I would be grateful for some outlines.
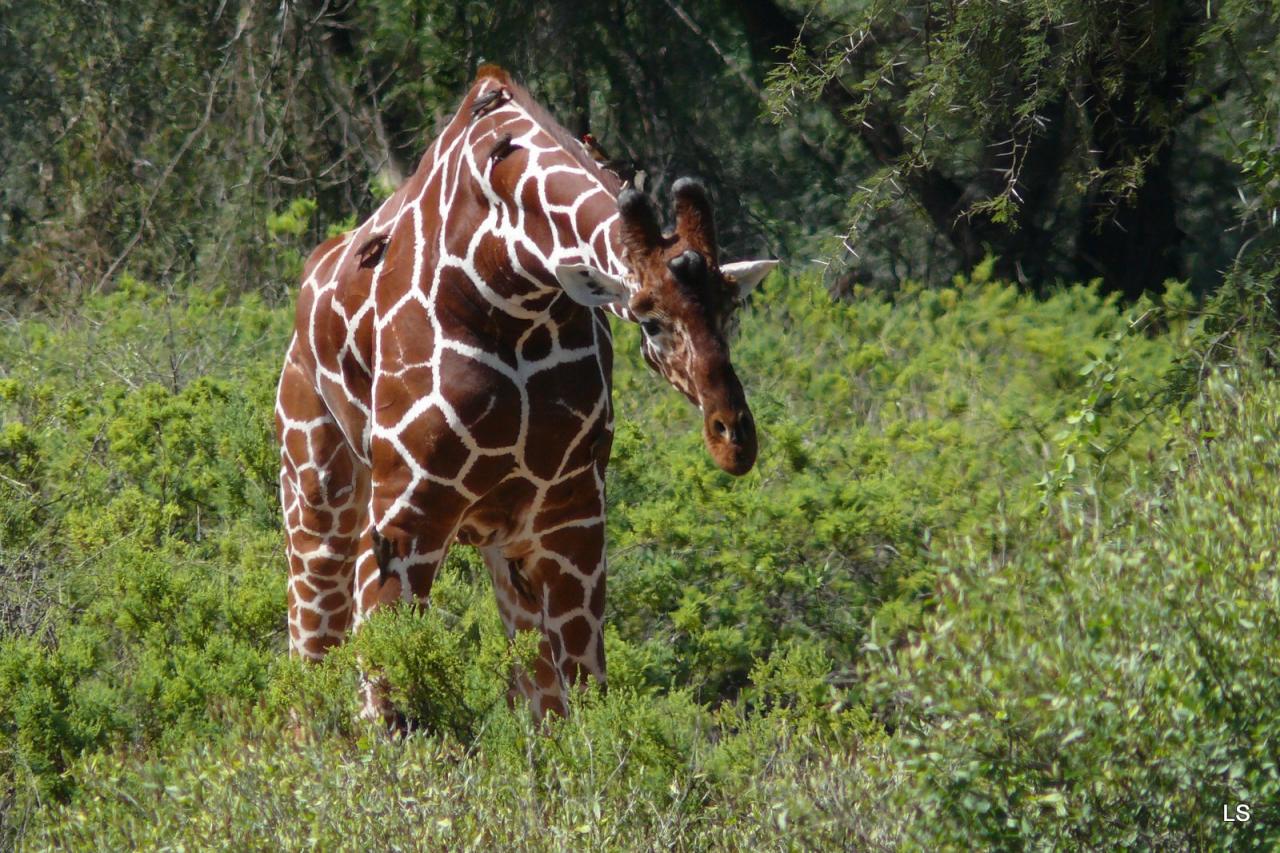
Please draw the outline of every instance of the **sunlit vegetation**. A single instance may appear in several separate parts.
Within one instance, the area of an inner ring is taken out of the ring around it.
[[[0,729],[9,832],[41,844],[328,846],[356,833],[482,846],[533,834],[532,845],[894,844],[1055,838],[1088,846],[1124,829],[1134,843],[1203,843],[1223,800],[1264,802],[1277,783],[1266,744],[1275,679],[1274,525],[1276,385],[1250,355],[1187,386],[1187,357],[1210,339],[1180,290],[1129,308],[1077,287],[1037,300],[979,272],[946,288],[832,304],[813,277],[773,277],[746,312],[736,349],[765,440],[760,468],[737,482],[706,462],[688,404],[639,364],[634,329],[618,328],[619,436],[610,473],[609,695],[590,697],[546,738],[504,695],[513,657],[501,633],[487,578],[469,549],[458,548],[436,586],[429,611],[377,618],[355,644],[322,667],[300,668],[285,657],[283,564],[269,411],[289,309],[203,290],[168,292],[136,282],[86,302],[79,319],[10,321],[4,333],[3,533],[5,637],[0,643]],[[422,727],[402,742],[355,723],[355,653],[384,665]]]
[[[0,14],[0,575],[0,849],[1175,849],[1274,849],[1280,845],[1280,478],[1277,275],[1280,265],[1280,13],[1274,0],[1096,2],[691,0],[456,4],[424,0],[281,4],[50,0]],[[641,170],[664,211],[674,179],[696,173],[712,190],[724,257],[776,256],[783,266],[751,297],[732,347],[762,438],[757,468],[736,480],[708,462],[693,409],[640,362],[636,328],[615,323],[617,431],[609,473],[608,690],[577,694],[569,716],[541,726],[505,698],[512,666],[530,655],[530,637],[504,638],[486,572],[472,550],[455,548],[423,609],[386,608],[320,666],[287,657],[284,557],[271,412],[303,258],[321,239],[357,224],[408,175],[483,60],[504,64],[577,136],[590,130],[612,157]],[[400,739],[356,719],[358,661],[379,669],[414,728]]]

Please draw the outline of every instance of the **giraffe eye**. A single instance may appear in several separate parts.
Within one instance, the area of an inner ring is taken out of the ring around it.
[[[647,319],[640,322],[641,327],[645,335],[649,337],[655,337],[662,332],[662,326],[659,321],[652,319]]]

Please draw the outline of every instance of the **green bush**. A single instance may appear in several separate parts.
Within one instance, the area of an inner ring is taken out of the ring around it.
[[[116,293],[87,300],[81,318],[11,320],[0,338],[0,615],[0,805],[6,812],[2,841],[44,846],[338,847],[352,837],[378,837],[392,846],[488,846],[532,838],[530,846],[857,847],[1079,846],[1246,846],[1273,842],[1264,802],[1273,795],[1274,590],[1275,386],[1265,365],[1242,359],[1201,386],[1202,328],[1182,287],[1125,311],[1087,286],[1030,298],[979,271],[950,288],[833,304],[813,277],[774,278],[747,309],[733,353],[758,421],[763,451],[756,471],[734,480],[706,459],[693,411],[635,358],[636,330],[617,326],[617,436],[609,478],[610,593],[605,627],[611,690],[578,695],[570,720],[537,725],[505,700],[510,669],[532,646],[506,644],[484,566],[468,548],[450,554],[427,607],[388,610],[320,667],[287,659],[283,555],[271,423],[273,390],[289,327],[288,309],[201,291],[164,291],[127,279]],[[398,742],[355,720],[358,669],[381,673],[417,729]],[[1210,318],[1218,358],[1246,350],[1268,327]],[[1254,802],[1255,821],[1222,833],[1221,803]]]
[[[708,714],[681,692],[656,700],[627,691],[611,691],[607,699],[589,698],[575,706],[573,718],[542,729],[521,713],[500,713],[469,750],[448,737],[413,734],[398,741],[375,735],[295,741],[275,728],[241,727],[230,735],[148,760],[101,753],[87,757],[75,768],[85,787],[70,804],[42,811],[28,839],[36,846],[66,848],[225,847],[256,850],[346,849],[358,838],[393,847],[650,849],[654,846],[783,848],[841,846],[871,839],[882,845],[893,835],[875,817],[888,785],[859,768],[850,749],[824,753],[789,721],[754,718],[746,733],[711,740]],[[881,747],[869,741],[864,754],[877,754]],[[738,772],[724,774],[727,754]]]
[[[747,312],[734,352],[762,433],[758,469],[738,481],[706,464],[688,406],[644,371],[623,367],[614,385],[620,425],[610,470],[611,620],[623,638],[645,646],[653,685],[690,684],[704,700],[733,694],[745,684],[754,661],[789,640],[817,643],[838,670],[851,667],[864,640],[886,643],[916,622],[934,587],[933,541],[940,535],[971,534],[993,544],[1002,536],[998,520],[1037,514],[1048,481],[1069,492],[1077,479],[1050,466],[1068,429],[1082,463],[1108,457],[1112,473],[1151,450],[1159,436],[1146,417],[1161,379],[1195,328],[1172,322],[1162,334],[1140,334],[1114,305],[1089,288],[1065,289],[1040,302],[1006,284],[986,281],[980,269],[974,281],[956,281],[953,290],[907,292],[894,303],[873,299],[833,304],[812,278],[772,279]],[[1120,366],[1105,389],[1099,388],[1098,361]],[[622,328],[617,336],[619,351],[635,349],[635,330]],[[1171,307],[1185,299],[1185,290],[1175,287],[1165,299]],[[1067,423],[1087,408],[1088,430]],[[1104,472],[1097,486],[1105,490],[1120,477]]]
[[[898,807],[916,813],[911,824],[922,846],[1181,849],[1228,848],[1273,849],[1280,840],[1280,774],[1275,747],[1280,735],[1280,596],[1276,536],[1280,521],[1280,453],[1274,440],[1280,423],[1280,384],[1247,362],[1215,373],[1183,416],[1168,423],[1169,443],[1150,468],[1131,468],[1125,494],[1098,514],[1090,501],[1069,500],[1027,544],[996,560],[962,549],[945,554],[938,609],[917,641],[886,659],[875,686],[897,725],[901,766],[914,777]],[[1252,804],[1251,821],[1224,825],[1223,812],[1239,803]]]

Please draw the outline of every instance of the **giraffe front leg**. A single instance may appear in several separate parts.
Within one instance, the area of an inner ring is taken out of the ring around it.
[[[392,498],[387,482],[374,482],[370,525],[365,532],[355,578],[355,629],[359,629],[375,611],[384,607],[425,604],[440,565],[444,560],[461,507],[457,497],[429,485],[413,494],[409,500],[401,500],[403,492],[397,490]],[[403,731],[410,723],[389,699],[389,686],[382,673],[361,667],[361,719],[374,721],[381,720],[393,731]]]
[[[403,552],[398,552],[394,540],[376,534],[371,524],[364,538],[364,547],[356,567],[355,630],[359,630],[374,612],[382,608],[425,603],[443,557],[443,549],[431,549],[419,541],[412,541]],[[375,722],[381,720],[391,732],[402,733],[408,729],[410,722],[390,699],[390,686],[385,676],[375,669],[367,667],[362,658],[360,672],[361,719]]]
[[[538,655],[531,673],[519,668],[513,675],[513,691],[524,695],[539,720],[551,711],[564,716],[569,687],[584,687],[592,679],[605,685],[605,664],[602,625],[606,584],[603,511],[588,519],[579,514],[560,523],[551,522],[533,539],[481,550],[493,580],[499,610],[509,637],[522,630],[537,630],[541,635]]]

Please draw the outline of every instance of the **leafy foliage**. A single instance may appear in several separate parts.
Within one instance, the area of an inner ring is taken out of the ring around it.
[[[878,249],[891,251],[906,276],[932,275],[938,252],[972,267],[988,252],[999,255],[999,274],[1034,285],[1060,280],[1103,278],[1105,287],[1133,297],[1159,289],[1166,279],[1190,277],[1198,290],[1217,287],[1220,271],[1257,238],[1272,243],[1275,223],[1258,216],[1273,209],[1275,87],[1267,85],[1276,65],[1278,9],[1274,3],[1202,3],[1162,0],[1122,4],[1048,0],[1025,3],[855,0],[821,5],[792,33],[789,60],[769,71],[771,112],[783,124],[802,103],[822,103],[857,136],[873,161],[850,199],[849,231],[840,250],[860,277],[879,276],[882,263]],[[904,240],[903,225],[929,229]],[[788,28],[776,25],[770,35],[782,38]]]
[[[1233,654],[1231,625],[1269,625],[1266,600],[1232,604],[1229,572],[1207,588],[1203,567],[1241,556],[1234,538],[1271,522],[1246,490],[1240,535],[1208,525],[1221,472],[1266,470],[1265,448],[1229,436],[1266,435],[1270,391],[1259,367],[1243,365],[1181,415],[1163,385],[1203,339],[1181,288],[1123,314],[1093,288],[1068,288],[1039,301],[989,277],[990,265],[948,287],[833,304],[813,276],[770,281],[746,313],[734,356],[750,389],[765,449],[757,472],[735,481],[706,461],[685,404],[638,364],[634,328],[617,328],[619,433],[610,472],[609,696],[590,696],[546,738],[505,697],[509,667],[524,652],[504,642],[486,574],[468,549],[455,550],[423,612],[388,612],[322,666],[304,667],[285,659],[283,576],[269,405],[288,326],[288,310],[195,288],[177,293],[129,281],[113,294],[89,298],[79,319],[11,321],[3,339],[2,513],[5,629],[0,642],[0,767],[8,791],[9,833],[24,825],[46,844],[81,844],[94,833],[128,846],[160,838],[280,838],[305,814],[322,842],[398,813],[395,832],[490,841],[537,822],[563,841],[777,845],[791,837],[844,846],[965,837],[1044,839],[1069,827],[1083,843],[1126,804],[1204,806],[1223,777],[1222,795],[1263,797],[1270,771],[1246,750],[1240,696],[1265,699],[1267,648],[1259,647],[1231,696],[1188,698],[1221,664],[1197,663],[1185,590],[1221,589],[1214,661]],[[1063,808],[1034,798],[1084,784],[1102,760],[1115,780],[1136,779],[1151,754],[1174,747],[1125,728],[1133,706],[1156,725],[1174,712],[1163,695],[1196,711],[1180,721],[1183,780],[1096,784]],[[384,674],[422,729],[399,745],[354,722],[357,657]],[[1135,681],[1136,705],[1119,701],[1122,661],[1156,661],[1143,645],[1181,617],[1161,695]],[[1005,724],[1025,734],[1026,774],[983,760]],[[1188,838],[1189,823],[1136,824],[1137,839]],[[890,825],[877,804],[894,795],[919,819]],[[1038,752],[1053,744],[1074,762],[1046,772]],[[403,798],[452,804],[430,823]],[[982,701],[1018,704],[1005,723]],[[1120,710],[1092,709],[1093,684]],[[1073,613],[1095,614],[1106,626],[1071,623]],[[1092,641],[1116,659],[1082,657]],[[1031,637],[1045,646],[1031,659],[1023,653]]]
[[[423,0],[384,0],[361,4],[293,3],[284,5],[58,1],[12,9],[0,31],[0,88],[9,93],[0,117],[0,280],[4,304],[75,305],[84,294],[112,288],[121,272],[166,284],[175,280],[280,294],[297,280],[290,252],[308,248],[356,211],[366,215],[416,164],[484,60],[503,64],[526,83],[576,135],[591,130],[616,158],[634,161],[648,172],[650,188],[663,194],[675,178],[694,172],[710,180],[719,193],[723,241],[734,254],[758,253],[763,245],[817,248],[815,210],[834,220],[842,209],[842,192],[832,193],[846,155],[814,129],[831,123],[817,113],[783,134],[758,121],[762,96],[739,30],[721,3],[695,1],[677,15],[670,7],[636,3],[502,2],[462,4]],[[314,199],[315,211],[299,218],[298,198]]]
[[[1069,502],[1053,516],[1059,530],[996,561],[959,548],[945,555],[939,606],[919,640],[887,658],[876,687],[892,704],[906,771],[918,780],[907,807],[917,810],[921,837],[932,843],[990,846],[1269,847],[1277,840],[1274,808],[1280,776],[1270,744],[1276,740],[1276,634],[1280,589],[1276,579],[1277,459],[1274,442],[1279,385],[1250,365],[1215,372],[1199,398],[1169,429],[1170,446],[1153,469],[1134,469],[1125,495],[1099,515],[1080,502]],[[1223,832],[1222,809],[1253,803],[1253,820]]]
[[[53,0],[14,8],[0,31],[0,87],[9,94],[0,117],[0,282],[4,304],[75,305],[83,294],[112,288],[124,271],[149,281],[282,293],[296,278],[295,256],[355,213],[365,214],[410,172],[483,60],[507,65],[577,135],[590,129],[614,158],[640,165],[660,198],[682,174],[701,174],[713,188],[726,252],[850,261],[827,283],[843,294],[856,282],[892,291],[912,280],[939,286],[995,253],[999,275],[1031,288],[1102,277],[1105,288],[1134,296],[1187,276],[1197,293],[1213,289],[1232,259],[1275,247],[1277,9],[1274,2],[1151,0],[1133,3],[1042,0],[1027,3],[854,0],[808,5],[782,0],[694,0],[456,4],[427,0],[256,5]],[[314,200],[315,209],[297,217],[301,198]]]

